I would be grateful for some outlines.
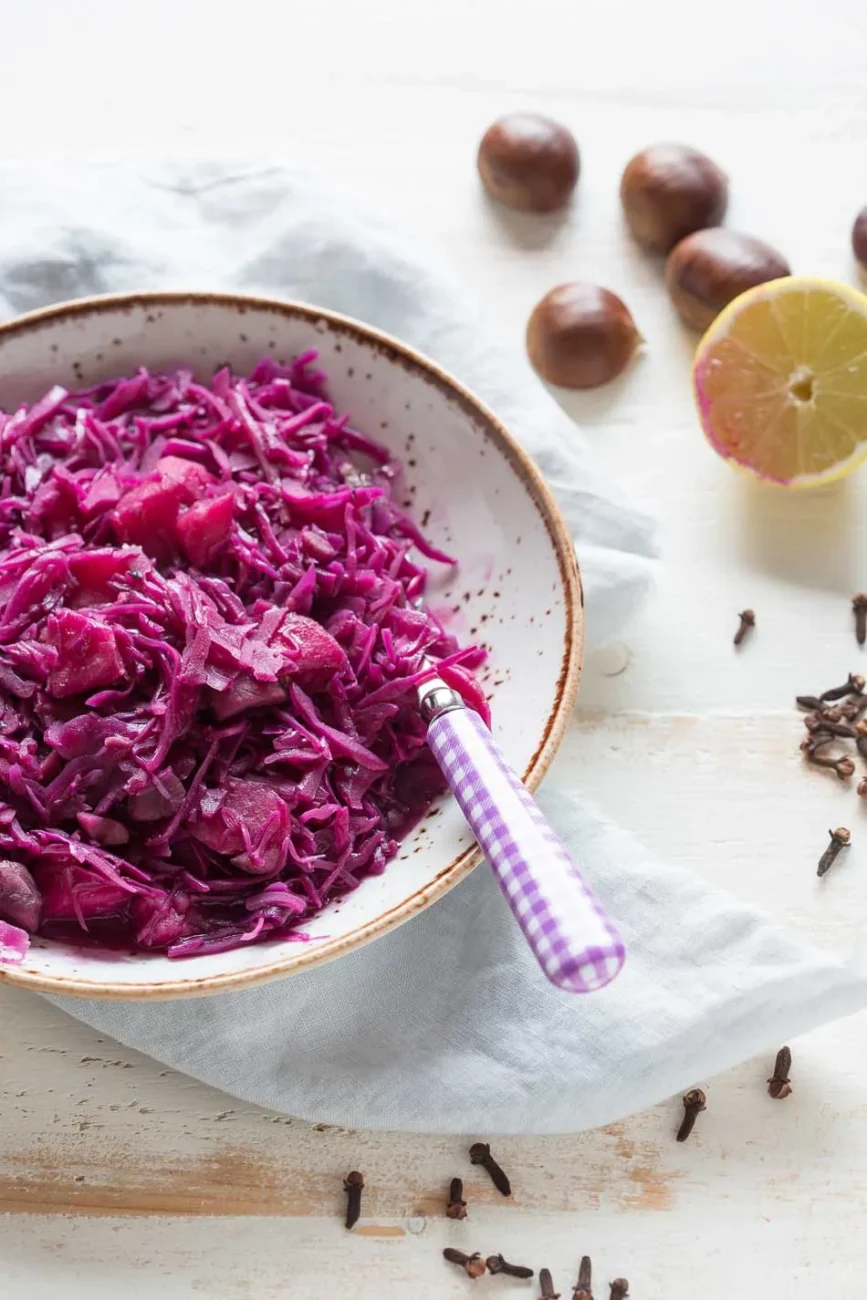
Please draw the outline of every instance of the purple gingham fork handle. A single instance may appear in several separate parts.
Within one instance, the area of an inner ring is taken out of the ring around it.
[[[509,767],[491,735],[477,714],[466,707],[453,707],[433,718],[428,731],[428,743],[496,877],[511,909],[547,977],[560,988],[581,994],[604,987],[620,972],[627,953],[615,927],[527,790]]]

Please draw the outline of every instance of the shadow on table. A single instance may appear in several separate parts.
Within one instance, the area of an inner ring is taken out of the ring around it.
[[[739,520],[738,543],[744,561],[782,580],[804,586],[842,591],[849,594],[867,584],[864,554],[865,549],[861,521],[867,517],[867,486],[862,476],[856,475],[837,483],[809,491],[789,491],[746,480],[740,475],[733,476],[730,487],[733,516]]]
[[[560,209],[547,213],[525,212],[510,208],[492,199],[486,192],[482,190],[484,214],[498,234],[504,237],[506,242],[524,250],[534,251],[547,248],[555,243],[561,235],[565,235],[575,215],[575,202],[571,203]]]

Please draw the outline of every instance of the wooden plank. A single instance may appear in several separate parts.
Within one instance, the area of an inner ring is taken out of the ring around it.
[[[101,1297],[134,1277],[141,1294],[260,1296],[303,1294],[323,1284],[373,1297],[420,1285],[433,1297],[458,1294],[462,1283],[439,1259],[443,1244],[455,1244],[551,1267],[564,1289],[573,1282],[579,1254],[591,1252],[601,1278],[627,1273],[636,1295],[725,1296],[727,1286],[756,1298],[783,1274],[787,1298],[811,1300],[817,1284],[843,1287],[864,1247],[856,1227],[867,1192],[867,1115],[856,1051],[848,1061],[839,1048],[864,1036],[851,1023],[839,1037],[828,1028],[795,1045],[795,1094],[785,1103],[770,1102],[763,1086],[769,1063],[755,1062],[709,1083],[709,1107],[688,1145],[674,1143],[678,1101],[597,1132],[563,1138],[501,1138],[496,1150],[514,1180],[514,1203],[504,1202],[466,1161],[465,1143],[450,1137],[359,1134],[294,1123],[245,1106],[110,1045],[30,996],[17,995],[10,1016],[35,1086],[13,1113],[4,1097],[0,1178],[4,1199],[14,1178],[12,1214],[0,1219],[0,1252],[6,1285],[26,1281],[34,1300],[54,1295],[60,1282],[75,1295]],[[341,1225],[343,1175],[351,1165],[363,1168],[367,1179],[362,1234],[348,1239]],[[463,1226],[446,1223],[441,1213],[447,1181],[455,1172],[465,1172],[470,1218]],[[194,1232],[183,1225],[189,1215],[199,1215]]]
[[[607,1300],[609,1278],[627,1274],[632,1297],[720,1300],[730,1294],[753,1300],[777,1293],[789,1300],[852,1294],[853,1256],[860,1254],[857,1216],[837,1197],[796,1200],[804,1195],[803,1178],[785,1203],[775,1204],[745,1196],[717,1194],[715,1215],[706,1196],[673,1215],[514,1215],[507,1221],[483,1214],[461,1228],[429,1223],[399,1238],[347,1238],[341,1225],[330,1220],[201,1219],[193,1225],[182,1219],[121,1220],[20,1218],[0,1222],[0,1254],[8,1295],[25,1286],[28,1300],[55,1300],[58,1295],[110,1300],[126,1290],[147,1298],[171,1295],[172,1300],[278,1300],[309,1295],[391,1297],[420,1295],[435,1300],[474,1295],[536,1297],[535,1284],[488,1278],[471,1290],[469,1280],[441,1259],[442,1246],[459,1242],[463,1248],[507,1252],[517,1261],[550,1268],[564,1297],[570,1297],[581,1253],[590,1251],[595,1261],[596,1296]]]

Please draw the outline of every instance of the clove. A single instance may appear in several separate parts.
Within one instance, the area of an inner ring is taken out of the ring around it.
[[[809,742],[802,742],[801,748],[807,759],[812,765],[833,770],[840,780],[847,780],[854,774],[855,765],[852,759],[847,756],[835,758],[818,753],[819,748],[833,738],[827,733],[816,733]],[[864,746],[867,748],[867,739]]]
[[[583,1256],[580,1261],[578,1277],[573,1293],[572,1300],[593,1300],[591,1286],[591,1280],[592,1268],[590,1256]]]
[[[555,1292],[551,1272],[546,1268],[541,1268],[539,1272],[540,1294],[539,1300],[560,1300],[560,1293]]]
[[[822,703],[843,698],[849,695],[860,695],[864,693],[865,679],[862,675],[849,673],[846,684],[822,692],[819,698]]]
[[[449,1194],[449,1198],[446,1208],[446,1216],[454,1220],[463,1220],[467,1218],[466,1202],[463,1198],[463,1184],[461,1179],[456,1177],[451,1180]]]
[[[822,731],[818,731],[813,733],[800,742],[800,747],[801,751],[807,757],[808,761],[824,746],[833,742],[834,738],[830,732]]]
[[[455,1248],[449,1247],[443,1249],[443,1256],[446,1261],[462,1266],[470,1278],[476,1279],[482,1276],[486,1270],[486,1264],[479,1253],[469,1255]]]
[[[867,799],[867,777],[862,777],[857,787],[857,794],[862,798]]]
[[[862,757],[867,758],[867,720],[862,718],[857,721],[855,725],[856,747],[859,753]]]
[[[528,1279],[534,1277],[534,1269],[508,1263],[500,1253],[489,1257],[485,1260],[488,1271],[493,1275],[501,1274],[523,1279]]]
[[[494,1185],[503,1196],[507,1197],[511,1195],[511,1185],[508,1177],[493,1157],[491,1153],[490,1144],[478,1142],[469,1147],[470,1162],[485,1169]]]
[[[854,611],[856,639],[859,646],[863,646],[867,640],[867,593],[861,592],[855,594],[852,598],[852,607]]]
[[[768,1082],[768,1095],[774,1099],[784,1099],[790,1095],[792,1091],[789,1077],[791,1066],[791,1052],[788,1046],[783,1046],[777,1054],[773,1073]]]
[[[841,713],[847,721],[854,722],[858,720],[867,710],[867,693],[862,695],[850,697],[841,707]]]
[[[823,708],[823,702],[817,696],[811,695],[800,695],[796,697],[796,704],[803,709],[811,711],[821,711]]]
[[[706,1094],[700,1089],[696,1088],[689,1091],[683,1096],[684,1116],[676,1136],[678,1142],[686,1141],[694,1127],[698,1114],[706,1109]]]
[[[345,1224],[347,1229],[352,1229],[359,1220],[361,1208],[361,1195],[364,1185],[363,1175],[357,1171],[351,1171],[344,1180],[344,1189],[347,1194],[347,1204]]]
[[[625,1300],[628,1295],[628,1280],[624,1278],[616,1278],[610,1284],[610,1295],[609,1300]]]
[[[825,731],[834,736],[853,740],[857,734],[855,728],[848,724],[839,720],[843,715],[839,710],[829,710],[825,713],[813,712],[807,714],[804,719],[804,725],[809,733],[814,734]],[[836,717],[831,717],[832,713],[836,714]]]
[[[839,827],[835,830],[829,831],[830,843],[820,858],[817,869],[817,875],[822,878],[833,864],[841,850],[849,846],[851,839],[851,833],[848,828]]]
[[[740,623],[733,639],[733,644],[737,646],[741,645],[748,633],[755,625],[756,620],[754,611],[750,609],[745,609],[739,615]]]

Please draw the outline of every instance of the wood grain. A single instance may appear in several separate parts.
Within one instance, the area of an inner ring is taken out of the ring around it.
[[[867,1195],[867,1113],[860,1062],[863,1022],[828,1027],[794,1047],[794,1096],[782,1104],[769,1101],[764,1087],[771,1061],[755,1061],[707,1084],[709,1105],[688,1145],[672,1140],[681,1112],[679,1099],[601,1131],[560,1138],[501,1138],[495,1150],[514,1181],[514,1202],[505,1202],[467,1161],[465,1142],[446,1136],[371,1135],[303,1124],[239,1103],[101,1039],[37,998],[5,992],[0,999],[3,1033],[0,1158],[0,1253],[7,1285],[24,1281],[37,1300],[56,1294],[55,1286],[98,1297],[128,1280],[149,1294],[257,1297],[304,1294],[324,1277],[335,1295],[348,1287],[373,1296],[420,1285],[433,1297],[460,1294],[460,1281],[441,1264],[441,1246],[456,1243],[551,1267],[562,1286],[573,1283],[579,1254],[591,1252],[603,1277],[627,1272],[638,1295],[668,1294],[672,1259],[679,1265],[673,1295],[689,1300],[691,1286],[719,1299],[741,1277],[742,1294],[757,1297],[787,1267],[787,1295],[806,1296],[811,1272],[830,1287],[848,1279],[853,1220]],[[363,1168],[367,1184],[360,1232],[348,1238],[342,1226],[342,1177],[351,1166]],[[471,1215],[464,1225],[447,1224],[442,1215],[448,1180],[462,1173]],[[744,1286],[742,1254],[749,1260],[749,1287]]]

